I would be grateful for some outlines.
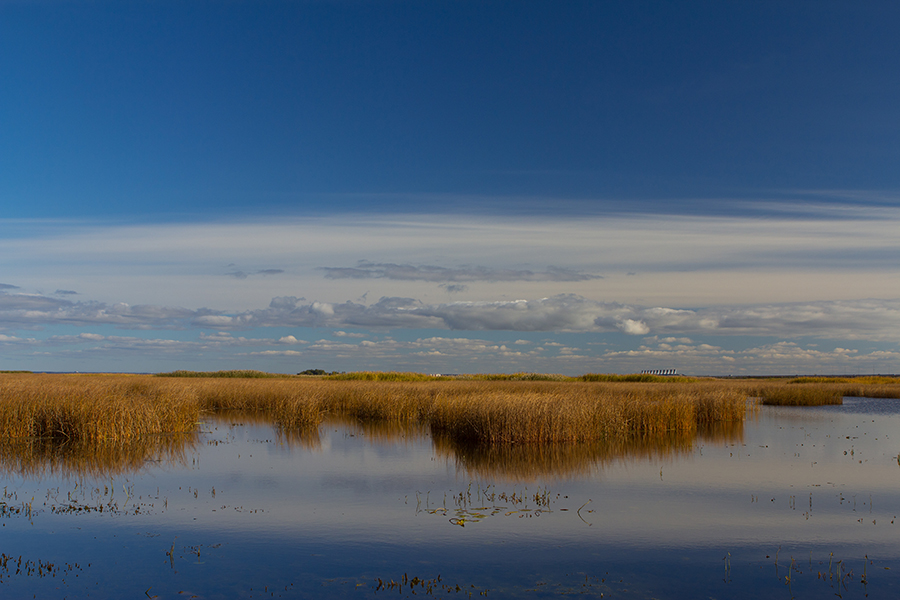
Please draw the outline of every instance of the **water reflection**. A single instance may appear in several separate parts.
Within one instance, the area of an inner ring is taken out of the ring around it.
[[[47,438],[16,438],[0,440],[0,473],[36,479],[53,476],[66,478],[73,477],[107,477],[134,474],[150,468],[167,468],[185,466],[188,456],[198,444],[198,433],[146,436],[130,441],[95,441],[63,440]]]
[[[429,584],[435,596],[454,597],[457,585],[473,596],[536,598],[578,594],[622,598],[817,598],[839,592],[845,597],[895,598],[900,570],[897,532],[900,525],[900,473],[894,436],[900,424],[900,407],[878,416],[853,404],[822,409],[765,407],[746,421],[684,435],[634,439],[627,443],[538,446],[471,446],[433,437],[426,428],[390,423],[327,422],[312,430],[280,430],[266,417],[249,413],[217,413],[205,419],[196,437],[142,450],[119,444],[81,449],[30,440],[0,446],[0,518],[10,570],[0,564],[2,597],[176,598],[195,592],[203,597],[378,598],[385,590],[404,598],[427,594]],[[53,481],[77,473],[97,474],[96,480]],[[48,475],[35,484],[12,475]],[[49,563],[60,566],[50,578],[40,569]],[[150,469],[167,455],[170,468]]]
[[[196,449],[201,435],[219,427],[248,425],[274,428],[277,444],[291,448],[312,451],[322,450],[322,431],[320,427],[284,428],[272,425],[270,416],[250,411],[219,411],[206,415],[203,431],[189,434],[153,435],[125,442],[91,442],[36,438],[2,440],[0,444],[0,472],[33,478],[55,475],[66,477],[105,477],[137,473],[151,466],[166,467],[185,466],[187,456]],[[521,444],[478,444],[442,435],[431,436],[435,455],[456,465],[457,471],[475,477],[516,481],[542,479],[568,479],[592,475],[612,462],[627,459],[656,459],[680,456],[691,452],[698,441],[733,443],[742,441],[743,422],[713,424],[695,433],[674,432],[589,443]],[[431,435],[426,424],[387,421],[361,421],[351,418],[335,418],[323,423],[322,428],[341,428],[376,443],[402,444],[420,441]],[[219,444],[219,440],[211,439],[206,443]]]
[[[214,411],[205,415],[206,419],[205,426],[216,428],[220,426],[227,427],[243,426],[247,425],[275,429],[276,441],[279,445],[305,450],[321,450],[321,433],[318,426],[298,427],[286,428],[273,424],[271,414],[262,411],[242,410],[230,410],[224,409]],[[216,440],[211,440],[211,443],[220,443]]]
[[[743,438],[743,422],[718,423],[697,433],[671,432],[660,435],[636,436],[626,439],[588,443],[524,444],[480,444],[461,441],[448,436],[434,436],[433,443],[436,455],[455,462],[458,472],[464,472],[468,477],[518,481],[526,481],[540,479],[571,479],[592,475],[611,463],[626,460],[651,460],[681,456],[692,452],[697,442],[704,441],[728,443],[740,443]]]

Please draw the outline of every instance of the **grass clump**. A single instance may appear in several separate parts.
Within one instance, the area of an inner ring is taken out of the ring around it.
[[[678,432],[693,433],[701,426],[714,421],[743,420],[746,409],[746,397],[736,389],[727,387],[686,389],[682,386],[662,386],[638,388],[631,386],[582,383],[548,383],[541,385],[503,381],[504,385],[480,386],[457,390],[439,397],[431,413],[430,424],[433,431],[452,438],[490,444],[578,442],[622,440]]]
[[[0,431],[3,437],[21,438],[25,437],[50,438],[73,441],[120,441],[134,439],[143,435],[170,432],[185,432],[194,430],[199,414],[196,398],[182,386],[153,381],[146,377],[76,377],[45,375],[10,376],[0,379]]]
[[[199,410],[206,412],[229,411],[239,411],[270,416],[278,426],[285,428],[308,427],[318,425],[321,421],[320,393],[316,386],[315,380],[309,381],[279,378],[244,378],[234,379],[214,378],[193,379],[183,384],[196,396]]]
[[[760,401],[762,405],[790,406],[810,406],[839,405],[843,403],[843,394],[840,389],[816,385],[810,386],[802,384],[790,385],[771,387],[762,390]]]

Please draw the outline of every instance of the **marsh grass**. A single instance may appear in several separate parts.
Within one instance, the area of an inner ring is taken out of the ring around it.
[[[759,395],[761,404],[766,405],[791,406],[811,406],[838,405],[842,404],[844,395],[841,390],[831,386],[801,384],[775,387],[764,388]]]
[[[0,431],[4,437],[23,438],[30,437],[77,441],[123,441],[155,433],[193,431],[198,419],[198,404],[190,391],[179,385],[153,381],[150,377],[76,377],[45,375],[11,375],[0,378]]]
[[[477,374],[456,376],[455,378],[461,380],[490,381],[574,381],[578,379],[558,374],[551,374],[523,372],[508,374]]]
[[[177,370],[172,372],[160,373],[153,375],[157,377],[205,378],[277,378],[290,377],[285,375],[274,374],[256,370],[227,370],[211,372],[202,372],[182,370]]]
[[[0,427],[4,437],[29,437],[68,440],[125,440],[150,434],[193,431],[203,412],[242,411],[266,415],[284,429],[317,426],[325,416],[349,418],[361,422],[388,421],[427,425],[431,430],[457,438],[490,443],[515,443],[578,442],[678,431],[692,432],[706,423],[743,419],[744,399],[734,386],[689,385],[673,383],[650,384],[531,381],[393,381],[207,377],[166,378],[127,376],[10,375],[0,378]]]
[[[758,381],[744,387],[749,395],[760,398],[763,404],[798,406],[810,406],[842,404],[842,397],[900,398],[900,378],[877,376],[861,376],[859,377],[805,377],[781,380]]]
[[[636,382],[641,383],[684,383],[697,381],[699,379],[680,376],[664,376],[645,374],[586,374],[574,379],[579,381],[592,382],[628,382],[632,383]]]
[[[318,425],[322,419],[321,395],[315,387],[315,381],[284,379],[228,378],[206,378],[187,380],[180,384],[197,398],[198,410],[205,412],[228,411],[245,411],[249,413],[259,413],[271,417],[278,426],[286,428],[300,428]]]
[[[431,411],[430,424],[433,431],[456,439],[484,443],[530,443],[606,441],[677,432],[693,433],[701,426],[714,421],[742,421],[746,410],[746,398],[737,389],[725,387],[690,387],[668,384],[656,384],[638,387],[624,384],[552,383],[499,382],[491,385],[456,386],[440,397]]]
[[[494,456],[483,448],[520,445],[603,444],[605,448],[653,447],[654,440],[683,439],[720,429],[726,439],[732,427],[738,427],[755,404],[746,402],[749,395],[766,404],[813,405],[839,403],[842,396],[900,397],[900,379],[853,379],[846,381],[677,380],[669,377],[648,381],[569,381],[514,379],[440,379],[402,380],[407,375],[394,373],[378,378],[342,378],[213,376],[159,377],[155,376],[0,374],[0,437],[4,440],[44,440],[27,451],[33,456],[63,456],[72,449],[109,443],[126,444],[155,435],[196,431],[204,415],[233,411],[273,422],[288,442],[313,447],[318,443],[312,433],[327,418],[355,424],[376,437],[399,425],[410,433],[429,431],[446,446],[481,448],[478,455]],[[543,463],[561,462],[561,450],[548,450]],[[56,455],[40,449],[46,439],[63,449]],[[131,454],[140,462],[140,453]]]
[[[385,372],[375,371],[365,371],[361,372],[339,373],[324,376],[323,379],[335,381],[369,381],[392,382],[413,382],[430,381],[450,379],[443,377],[413,372],[401,372],[389,371]]]

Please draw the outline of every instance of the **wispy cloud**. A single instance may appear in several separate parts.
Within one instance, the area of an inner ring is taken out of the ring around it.
[[[466,266],[453,268],[429,265],[415,265],[359,261],[356,267],[318,267],[325,272],[325,278],[336,279],[356,279],[381,278],[395,280],[441,282],[472,282],[477,281],[500,282],[518,281],[533,282],[575,282],[602,279],[602,276],[551,266],[542,271],[491,268],[483,266]]]
[[[265,276],[276,275],[284,273],[284,269],[263,269],[248,273],[240,270],[234,270],[227,273],[227,275],[238,279],[246,279],[251,276],[256,275],[261,275]]]

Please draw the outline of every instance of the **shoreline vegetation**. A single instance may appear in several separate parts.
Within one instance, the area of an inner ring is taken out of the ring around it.
[[[0,374],[0,439],[51,439],[72,443],[128,442],[150,435],[196,432],[204,414],[223,411],[241,411],[270,419],[282,430],[316,427],[327,418],[350,419],[360,423],[389,422],[427,427],[435,435],[451,442],[493,445],[567,443],[616,443],[676,434],[689,436],[728,423],[740,423],[757,404],[801,406],[840,404],[844,396],[900,398],[900,378],[872,377],[849,378],[729,379],[589,374],[578,377],[524,373],[507,375],[432,376],[416,373],[374,372],[287,376],[254,371],[224,371],[209,373],[180,371],[151,375]]]

